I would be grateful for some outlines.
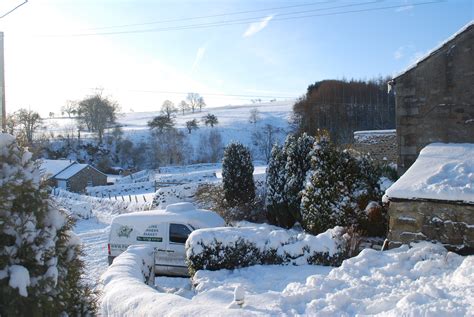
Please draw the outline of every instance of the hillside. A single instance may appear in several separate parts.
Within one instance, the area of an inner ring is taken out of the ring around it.
[[[198,109],[195,113],[188,112],[183,115],[180,113],[176,114],[175,119],[176,127],[186,135],[186,143],[192,147],[192,151],[190,151],[191,160],[195,159],[196,157],[201,138],[207,136],[212,129],[216,130],[220,133],[222,140],[224,146],[232,141],[238,141],[251,148],[254,155],[254,159],[264,159],[264,155],[252,144],[252,134],[258,131],[262,131],[265,126],[270,125],[275,129],[274,137],[276,142],[282,142],[289,131],[289,120],[291,117],[294,100],[274,102],[221,107],[217,108],[204,108],[200,113]],[[122,128],[124,133],[123,138],[129,139],[136,144],[139,142],[147,142],[150,135],[150,131],[147,123],[155,117],[160,114],[160,110],[147,112],[137,112],[123,113],[119,114],[117,122]],[[60,135],[73,134],[77,136],[77,129],[75,126],[75,120],[70,118],[49,118],[44,120],[44,124],[48,132],[53,132],[56,136]],[[214,115],[218,118],[218,122],[217,126],[213,128],[205,126],[201,119],[209,113]],[[190,135],[185,127],[186,121],[197,119],[199,123],[199,129],[193,131]],[[258,122],[255,125],[249,122],[250,113],[253,109],[257,109],[259,118]],[[88,137],[93,136],[89,133],[80,132],[82,137]]]

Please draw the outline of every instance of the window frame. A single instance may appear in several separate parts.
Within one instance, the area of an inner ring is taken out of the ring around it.
[[[174,244],[184,245],[185,244],[187,239],[189,236],[193,231],[188,225],[181,223],[169,223],[168,235],[169,243]],[[189,232],[187,235],[185,240],[183,241],[185,242],[180,242],[172,241],[171,229],[172,225],[182,226],[188,230]]]

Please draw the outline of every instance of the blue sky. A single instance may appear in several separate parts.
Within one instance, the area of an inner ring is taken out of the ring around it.
[[[123,111],[157,111],[165,98],[177,102],[185,97],[184,92],[193,91],[203,94],[209,106],[246,103],[253,98],[269,99],[301,96],[309,84],[319,80],[337,78],[370,78],[381,75],[390,75],[402,70],[474,18],[474,1],[399,0],[327,1],[207,1],[71,0],[31,0],[26,4],[0,21],[0,30],[5,31],[5,54],[7,110],[12,111],[20,107],[29,107],[42,113],[55,112],[68,100],[77,100],[93,92],[93,88],[100,87],[120,104]],[[223,22],[236,24],[230,25],[199,28],[195,24]],[[104,34],[117,31],[137,33]],[[333,14],[357,10],[364,11],[341,14]],[[148,23],[143,25],[120,27],[117,26]],[[187,26],[183,30],[170,29],[182,26]],[[232,14],[243,11],[253,11],[245,14]],[[373,10],[381,7],[393,7],[381,10]],[[22,1],[8,0],[13,4]],[[320,15],[303,18],[308,15]]]

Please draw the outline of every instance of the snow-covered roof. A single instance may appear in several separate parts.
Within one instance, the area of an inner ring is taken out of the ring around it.
[[[439,50],[454,39],[455,38],[466,31],[471,27],[474,26],[474,20],[472,20],[464,26],[459,30],[437,46],[424,55],[418,59],[406,69],[394,75],[393,78],[397,78],[418,66],[418,65],[429,57],[433,55]]]
[[[196,209],[193,205],[189,203],[190,207],[186,210],[180,207],[176,208],[169,208],[175,205],[169,205],[166,210],[153,210],[120,215],[113,219],[113,223],[126,224],[133,224],[134,227],[144,229],[150,225],[150,218],[155,218],[159,220],[158,222],[173,222],[189,224],[199,228],[216,227],[225,226],[225,221],[216,213],[211,211]]]
[[[48,177],[52,177],[64,170],[68,167],[74,164],[75,164],[75,162],[70,160],[56,160],[42,159],[40,168],[44,175]]]
[[[424,148],[415,162],[398,181],[393,184],[385,193],[388,199],[394,198],[405,199],[427,199],[436,200],[459,201],[470,203],[474,203],[474,144],[463,143],[461,144],[451,143],[447,144],[441,143],[433,143]]]
[[[90,165],[86,164],[81,164],[77,163],[68,167],[64,170],[55,176],[56,179],[61,179],[63,180],[68,179],[82,170],[88,166]]]

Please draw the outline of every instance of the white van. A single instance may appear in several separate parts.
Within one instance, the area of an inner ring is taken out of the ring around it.
[[[179,276],[188,276],[188,270],[185,260],[185,243],[190,233],[198,228],[219,227],[225,225],[225,221],[215,212],[197,209],[190,203],[179,203],[170,205],[164,210],[155,210],[139,212],[117,216],[112,221],[109,237],[108,246],[108,252],[109,266],[114,258],[126,250],[129,245],[142,244],[149,244],[154,246],[156,252],[155,263],[155,273],[160,275]]]

